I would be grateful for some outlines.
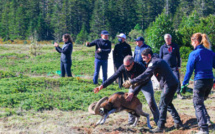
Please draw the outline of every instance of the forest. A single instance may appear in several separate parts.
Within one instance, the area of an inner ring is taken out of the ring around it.
[[[215,0],[0,0],[0,36],[4,41],[17,39],[24,40],[28,40],[31,38],[35,38],[39,41],[44,40],[51,40],[60,41],[63,33],[70,33],[73,39],[76,44],[82,44],[87,40],[91,41],[99,37],[101,30],[107,30],[110,34],[110,39],[114,42],[117,34],[122,32],[129,36],[127,40],[133,41],[136,36],[144,36],[148,44],[154,48],[159,46],[161,39],[163,42],[163,33],[171,33],[175,39],[175,42],[182,46],[190,46],[190,36],[195,32],[203,32],[209,35],[210,40],[213,44],[215,33],[215,16]]]

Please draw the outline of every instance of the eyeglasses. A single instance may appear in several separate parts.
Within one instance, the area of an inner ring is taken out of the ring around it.
[[[129,67],[133,64],[132,63],[128,65],[124,65],[124,67]]]

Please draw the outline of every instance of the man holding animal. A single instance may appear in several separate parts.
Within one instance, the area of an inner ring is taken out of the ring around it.
[[[136,62],[134,62],[134,58],[131,56],[129,55],[124,58],[123,63],[115,73],[100,86],[95,88],[93,92],[97,93],[102,89],[106,87],[115,81],[118,77],[124,73],[126,73],[129,78],[132,79],[133,79],[143,73],[145,70],[143,66]],[[151,111],[154,117],[154,120],[156,124],[159,118],[159,111],[154,98],[154,93],[151,80],[150,79],[147,79],[143,82],[135,87],[133,86],[129,87],[129,96],[134,95],[132,96],[136,96],[139,93],[140,89],[143,93],[145,97]],[[130,114],[129,117],[129,121],[128,125],[132,125],[134,123],[135,119],[135,117]],[[127,98],[127,101],[130,101],[130,98]]]
[[[171,69],[167,63],[163,60],[155,57],[153,57],[153,53],[151,49],[147,48],[148,49],[143,50],[142,54],[142,58],[147,64],[147,68],[142,74],[135,78],[127,81],[123,84],[126,87],[128,87],[132,85],[133,84],[143,83],[148,79],[154,74],[155,76],[162,85],[160,86],[164,87],[161,94],[161,97],[159,106],[160,114],[159,120],[157,124],[157,128],[154,129],[150,132],[156,133],[160,133],[164,131],[166,120],[167,110],[170,112],[174,120],[174,125],[177,129],[182,128],[183,128],[183,125],[179,115],[172,102],[173,98],[178,86],[178,81],[176,77],[174,75]],[[131,94],[128,97],[130,101],[133,97],[133,94]]]

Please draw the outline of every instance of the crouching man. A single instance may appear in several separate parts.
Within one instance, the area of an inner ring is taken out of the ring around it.
[[[143,73],[145,70],[143,66],[136,62],[134,62],[134,58],[131,56],[129,55],[124,58],[123,63],[115,73],[100,86],[95,88],[93,93],[97,93],[102,89],[106,87],[112,83],[120,76],[124,73],[126,73],[129,78],[132,79],[133,79]],[[131,96],[125,99],[128,101],[132,100],[131,95],[133,96],[138,94],[140,90],[142,91],[145,97],[151,111],[154,117],[154,120],[156,124],[159,118],[159,111],[156,103],[154,98],[154,94],[151,80],[150,79],[147,79],[143,82],[135,87],[131,86],[129,88],[129,96]],[[129,120],[128,125],[132,125],[134,123],[135,119],[135,117],[131,114],[129,114]]]
[[[147,48],[148,49],[143,50],[141,54],[142,58],[147,64],[147,68],[142,74],[135,78],[125,82],[125,87],[127,87],[135,83],[141,83],[143,82],[154,74],[155,76],[163,87],[164,87],[162,91],[161,96],[159,107],[160,115],[159,120],[157,124],[157,128],[153,129],[152,132],[155,133],[160,133],[164,131],[166,120],[167,110],[170,112],[174,120],[174,126],[178,129],[183,127],[181,120],[178,113],[175,108],[172,102],[173,98],[178,86],[178,80],[177,80],[168,64],[163,60],[155,57],[153,57],[153,53],[151,49]],[[134,95],[131,95],[131,99],[132,97]]]

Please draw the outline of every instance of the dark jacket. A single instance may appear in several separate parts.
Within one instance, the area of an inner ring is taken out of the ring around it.
[[[185,85],[189,83],[189,80],[194,70],[195,70],[195,75],[194,80],[205,79],[212,79],[213,77],[212,67],[213,68],[215,68],[215,53],[212,51],[207,49],[202,45],[198,45],[195,49],[195,50],[190,53],[187,64],[185,77],[184,78],[183,85]]]
[[[56,47],[57,52],[61,53],[61,62],[66,62],[71,63],[72,60],[71,57],[73,49],[73,45],[72,42],[66,42],[63,46],[62,48],[58,46],[59,47]]]
[[[149,63],[147,64],[147,68],[141,75],[136,78],[131,80],[131,82],[132,84],[137,83],[141,83],[139,82],[146,80],[144,79],[149,79],[148,77],[150,77],[154,74],[157,79],[160,83],[161,87],[165,87],[163,86],[166,85],[169,87],[173,86],[178,84],[178,80],[177,79],[174,75],[171,69],[167,63],[163,60],[159,58],[153,57]]]
[[[138,62],[145,67],[146,63],[142,60],[142,58],[141,54],[143,50],[147,48],[151,48],[151,47],[145,44],[144,43],[141,47],[137,46],[135,47],[134,56],[134,61]]]
[[[127,55],[131,55],[132,57],[132,53],[130,45],[125,42],[121,43],[116,44],[114,49],[113,54],[114,65],[116,66],[117,64],[119,65],[123,64],[123,60]]]
[[[108,56],[111,51],[111,42],[108,40],[104,40],[101,38],[96,40],[95,40],[90,43],[87,47],[96,46],[95,53],[95,58],[101,60],[107,60],[108,58]],[[101,52],[97,53],[96,51],[98,50],[99,47],[101,50]]]
[[[177,44],[173,44],[169,45],[165,44],[161,46],[160,50],[159,57],[168,63],[168,65],[172,68],[177,68],[181,66],[180,63],[180,55],[179,48]]]
[[[126,70],[124,66],[125,65],[121,65],[119,69],[108,79],[103,83],[103,87],[105,88],[106,87],[112,83],[121,75],[125,72],[130,79],[134,79],[135,78],[141,74],[145,71],[145,68],[143,66],[136,62],[134,62],[133,68],[129,71]],[[147,79],[143,81],[140,85],[135,88],[137,91],[134,93],[136,94],[138,93],[142,86],[146,85],[150,80],[151,79]]]

